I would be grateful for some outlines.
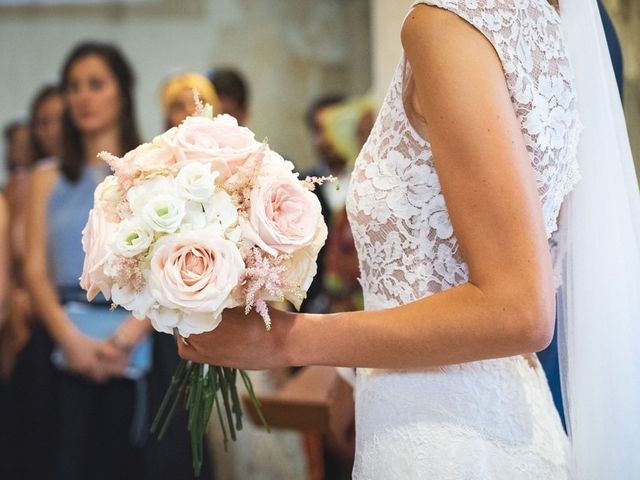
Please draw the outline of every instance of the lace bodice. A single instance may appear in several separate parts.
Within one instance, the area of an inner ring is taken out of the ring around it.
[[[403,86],[410,67],[403,57],[398,66],[374,127],[355,164],[347,202],[347,208],[359,256],[366,308],[373,309],[406,303],[464,282],[467,278],[467,267],[460,253],[441,190],[430,146],[410,124],[403,106]],[[578,178],[576,152],[580,128],[574,92],[572,72],[564,49],[559,16],[546,0],[430,0],[421,2],[450,10],[477,28],[493,45],[501,60],[515,113],[520,121],[531,164],[535,174],[548,236],[554,231],[561,202]]]

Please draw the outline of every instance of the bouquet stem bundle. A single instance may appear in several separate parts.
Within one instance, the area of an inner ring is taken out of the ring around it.
[[[188,413],[188,428],[191,439],[193,468],[196,476],[200,474],[203,462],[203,441],[212,411],[215,408],[223,435],[225,451],[227,450],[229,438],[236,441],[236,432],[243,429],[241,404],[236,385],[238,374],[242,380],[249,396],[263,424],[268,428],[266,421],[261,411],[261,405],[255,394],[252,384],[247,372],[238,369],[200,364],[180,360],[151,427],[151,432],[162,439],[179,405],[183,403]]]

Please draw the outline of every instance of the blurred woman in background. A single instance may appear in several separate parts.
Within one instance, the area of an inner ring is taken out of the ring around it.
[[[144,390],[143,377],[136,381],[126,378],[130,354],[134,346],[149,336],[149,326],[130,317],[122,310],[111,311],[108,301],[103,298],[90,306],[78,284],[83,262],[81,241],[82,231],[93,203],[93,193],[96,187],[109,173],[109,168],[96,156],[102,149],[120,155],[140,144],[135,122],[132,98],[133,74],[122,54],[113,46],[96,43],[85,43],[76,47],[67,58],[62,71],[62,85],[67,106],[63,118],[63,156],[40,163],[33,171],[28,208],[25,266],[26,282],[36,310],[56,345],[54,356],[59,370],[56,377],[58,427],[54,435],[55,478],[66,479],[133,478],[137,471],[139,453],[132,441],[134,421],[145,413],[135,406],[143,403],[136,399]],[[98,325],[119,324],[109,336],[100,335]]]
[[[11,456],[20,472],[15,473],[13,478],[40,478],[47,473],[51,462],[51,448],[55,425],[51,410],[50,395],[53,391],[54,371],[49,360],[53,349],[53,343],[46,329],[36,321],[38,317],[33,315],[31,302],[25,282],[24,267],[27,204],[31,170],[38,161],[60,156],[62,148],[61,121],[64,105],[62,93],[56,85],[46,85],[37,92],[31,104],[29,124],[29,144],[28,157],[20,168],[13,168],[6,188],[10,215],[10,262],[11,280],[6,333],[4,345],[6,374],[11,374],[9,386],[10,392],[9,406],[12,444],[17,454]],[[40,462],[24,462],[27,452],[42,451]]]

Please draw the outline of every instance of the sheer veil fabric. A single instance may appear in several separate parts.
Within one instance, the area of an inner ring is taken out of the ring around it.
[[[578,161],[582,179],[564,202],[558,233],[563,283],[559,291],[559,348],[565,410],[574,458],[575,478],[582,480],[625,480],[640,477],[640,198],[626,126],[596,0],[560,0],[562,25],[569,57],[575,73],[579,112],[584,127],[578,149]]]

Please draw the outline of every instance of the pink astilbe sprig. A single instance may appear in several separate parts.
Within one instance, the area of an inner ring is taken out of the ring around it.
[[[116,283],[120,285],[127,285],[137,292],[141,291],[145,288],[146,281],[143,275],[140,267],[141,255],[133,257],[116,256],[112,263],[113,273],[113,277]]]
[[[124,159],[106,151],[103,151],[98,154],[98,158],[99,158],[107,163],[117,178],[121,188],[123,191],[127,191],[134,185],[138,172],[131,168]]]
[[[267,254],[256,248],[252,248],[250,252],[244,259],[246,266],[242,282],[245,293],[246,302],[245,305],[245,313],[248,314],[253,308],[261,316],[268,332],[271,328],[271,319],[268,311],[267,300],[283,298],[283,292],[285,287],[283,280],[286,267],[284,263],[289,257],[286,255],[272,256]]]
[[[205,107],[200,97],[198,90],[195,88],[192,89],[194,103],[195,105],[195,111],[194,116],[202,116]]]
[[[240,212],[246,212],[250,204],[250,196],[253,185],[253,181],[257,178],[262,166],[268,145],[264,142],[257,151],[249,156],[243,165],[239,168],[237,172],[227,180],[223,186],[224,190],[233,198],[234,202],[238,207]]]
[[[308,190],[313,191],[315,190],[316,186],[320,186],[327,182],[337,182],[338,178],[332,175],[328,176],[323,176],[319,177],[315,176],[307,176],[302,182],[303,184]],[[336,187],[339,188],[339,185]]]

